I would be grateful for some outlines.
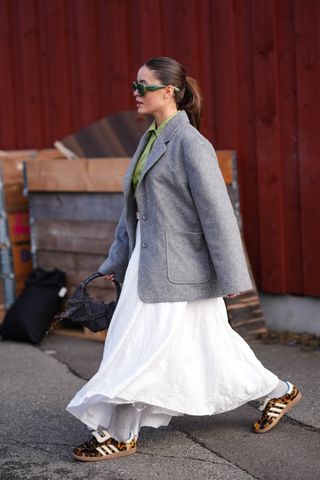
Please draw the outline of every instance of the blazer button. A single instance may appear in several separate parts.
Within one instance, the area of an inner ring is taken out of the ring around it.
[[[148,217],[145,213],[142,217],[143,220],[147,220]]]
[[[141,244],[143,248],[146,248],[147,246],[147,242],[142,242],[142,244]]]

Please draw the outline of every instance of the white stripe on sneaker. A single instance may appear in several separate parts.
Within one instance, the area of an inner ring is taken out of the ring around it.
[[[275,407],[271,407],[270,410],[270,412],[279,413],[281,413],[283,409],[284,408]]]
[[[103,445],[99,448],[102,448],[106,453],[111,454],[112,452],[112,450],[108,447],[110,446],[104,445]]]
[[[118,448],[111,444],[110,443],[109,448],[113,450],[114,453],[118,453],[119,452]]]
[[[279,413],[275,413],[269,412],[267,414],[268,417],[273,417],[277,418],[279,415]]]
[[[106,456],[107,455],[102,448],[103,447],[97,447],[96,450],[101,454],[104,456]]]

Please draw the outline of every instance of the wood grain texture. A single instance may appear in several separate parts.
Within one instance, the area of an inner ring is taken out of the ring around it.
[[[201,130],[218,149],[234,149],[238,154],[240,202],[245,240],[258,287],[267,292],[320,295],[320,285],[316,278],[319,267],[319,179],[319,53],[320,9],[319,0],[284,0],[280,2],[243,0],[194,0],[114,1],[94,0],[87,2],[75,0],[35,1],[1,0],[0,5],[0,53],[2,61],[0,125],[1,149],[44,148],[90,124],[117,112],[132,110],[135,104],[130,85],[142,63],[151,55],[170,55],[185,65],[188,75],[196,77],[202,90],[206,106]]]
[[[18,184],[4,185],[4,194],[5,210],[7,214],[11,212],[26,210],[28,209],[28,200],[26,196],[24,196],[22,187],[20,183]]]
[[[274,9],[276,45],[278,56],[277,66],[280,78],[286,78],[285,82],[278,81],[278,88],[279,144],[280,156],[278,165],[284,173],[281,187],[283,193],[282,197],[283,219],[283,233],[285,248],[282,252],[283,266],[284,290],[288,290],[293,293],[303,291],[303,268],[301,260],[303,258],[302,245],[303,238],[301,224],[301,218],[300,183],[298,148],[298,123],[296,77],[295,34],[293,26],[295,11],[295,3],[290,0],[277,2]]]
[[[18,211],[20,212],[9,213],[7,216],[9,232],[9,239],[12,244],[26,242],[30,241],[30,234],[29,215],[29,211]]]
[[[123,188],[123,177],[130,163],[130,158],[126,157],[117,157],[115,158],[81,158],[73,160],[61,160],[33,161],[27,163],[27,179],[29,192],[43,191],[56,192],[91,192],[95,193],[100,192],[122,192]],[[217,151],[219,164],[226,183],[231,184],[233,180],[233,164],[232,159],[235,154],[233,151]]]
[[[12,253],[14,273],[16,278],[24,279],[28,276],[32,269],[32,263],[30,247],[30,242],[12,245],[11,251]]]
[[[130,159],[126,157],[120,158],[108,158],[65,160],[53,160],[33,162],[29,162],[27,165],[28,191],[82,192],[122,192],[122,183],[123,177],[129,165]]]
[[[95,254],[106,254],[108,251],[114,239],[115,230],[117,223],[111,222],[92,222],[64,220],[34,220],[33,225],[33,238],[36,243],[37,249],[62,252],[91,252]]]
[[[319,207],[320,201],[320,164],[319,160],[320,156],[319,126],[320,122],[320,46],[319,37],[320,15],[320,2],[316,0],[309,0],[307,4],[314,14],[310,16],[305,1],[296,0],[295,5],[296,64],[297,74],[298,120],[298,139],[299,151],[301,216],[303,263],[303,280],[305,295],[319,295],[320,284],[319,280],[320,264],[320,237],[319,233],[320,217]]]
[[[256,124],[256,141],[257,177],[259,190],[260,248],[260,259],[263,276],[261,284],[262,290],[267,291],[273,290],[283,292],[284,286],[283,254],[284,244],[282,192],[283,172],[278,166],[281,162],[279,136],[278,99],[277,90],[276,63],[277,61],[273,17],[273,7],[271,2],[253,2],[254,75],[256,80],[254,89]]]
[[[37,250],[36,265],[46,269],[50,269],[57,268],[65,271],[70,279],[70,283],[75,284],[79,283],[83,279],[89,277],[92,273],[96,272],[98,268],[105,259],[105,255],[96,255],[85,252],[80,253],[72,252],[65,252],[42,250]]]
[[[93,158],[104,157],[132,157],[135,151],[141,137],[150,125],[152,121],[151,116],[139,115],[134,111],[129,111],[110,115],[79,130],[61,140],[64,146],[65,146],[79,157]]]
[[[123,193],[77,193],[31,192],[29,196],[29,200],[32,218],[36,220],[62,220],[96,222],[116,222],[119,220],[123,206]]]

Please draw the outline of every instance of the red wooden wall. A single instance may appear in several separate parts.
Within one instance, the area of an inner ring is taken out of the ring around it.
[[[0,149],[34,148],[51,146],[54,141],[110,113],[134,108],[130,84],[143,60],[156,55],[173,56],[185,65],[188,74],[197,78],[204,93],[206,108],[202,131],[218,148],[237,149],[239,162],[239,179],[245,239],[259,289],[268,292],[320,295],[320,224],[319,220],[320,200],[320,104],[319,100],[320,16],[320,0],[0,0]]]

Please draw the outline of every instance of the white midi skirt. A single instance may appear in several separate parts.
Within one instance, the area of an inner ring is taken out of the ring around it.
[[[127,269],[120,298],[109,328],[102,361],[98,371],[84,387],[79,391],[68,405],[67,410],[91,429],[108,428],[118,404],[131,404],[135,415],[133,432],[136,436],[142,426],[158,427],[169,423],[172,416],[185,414],[194,415],[211,415],[234,409],[249,401],[266,395],[277,386],[279,378],[262,365],[248,345],[229,325],[225,304],[222,297],[186,302],[143,303],[139,297],[137,288],[140,247],[140,225],[138,221],[135,247]]]

